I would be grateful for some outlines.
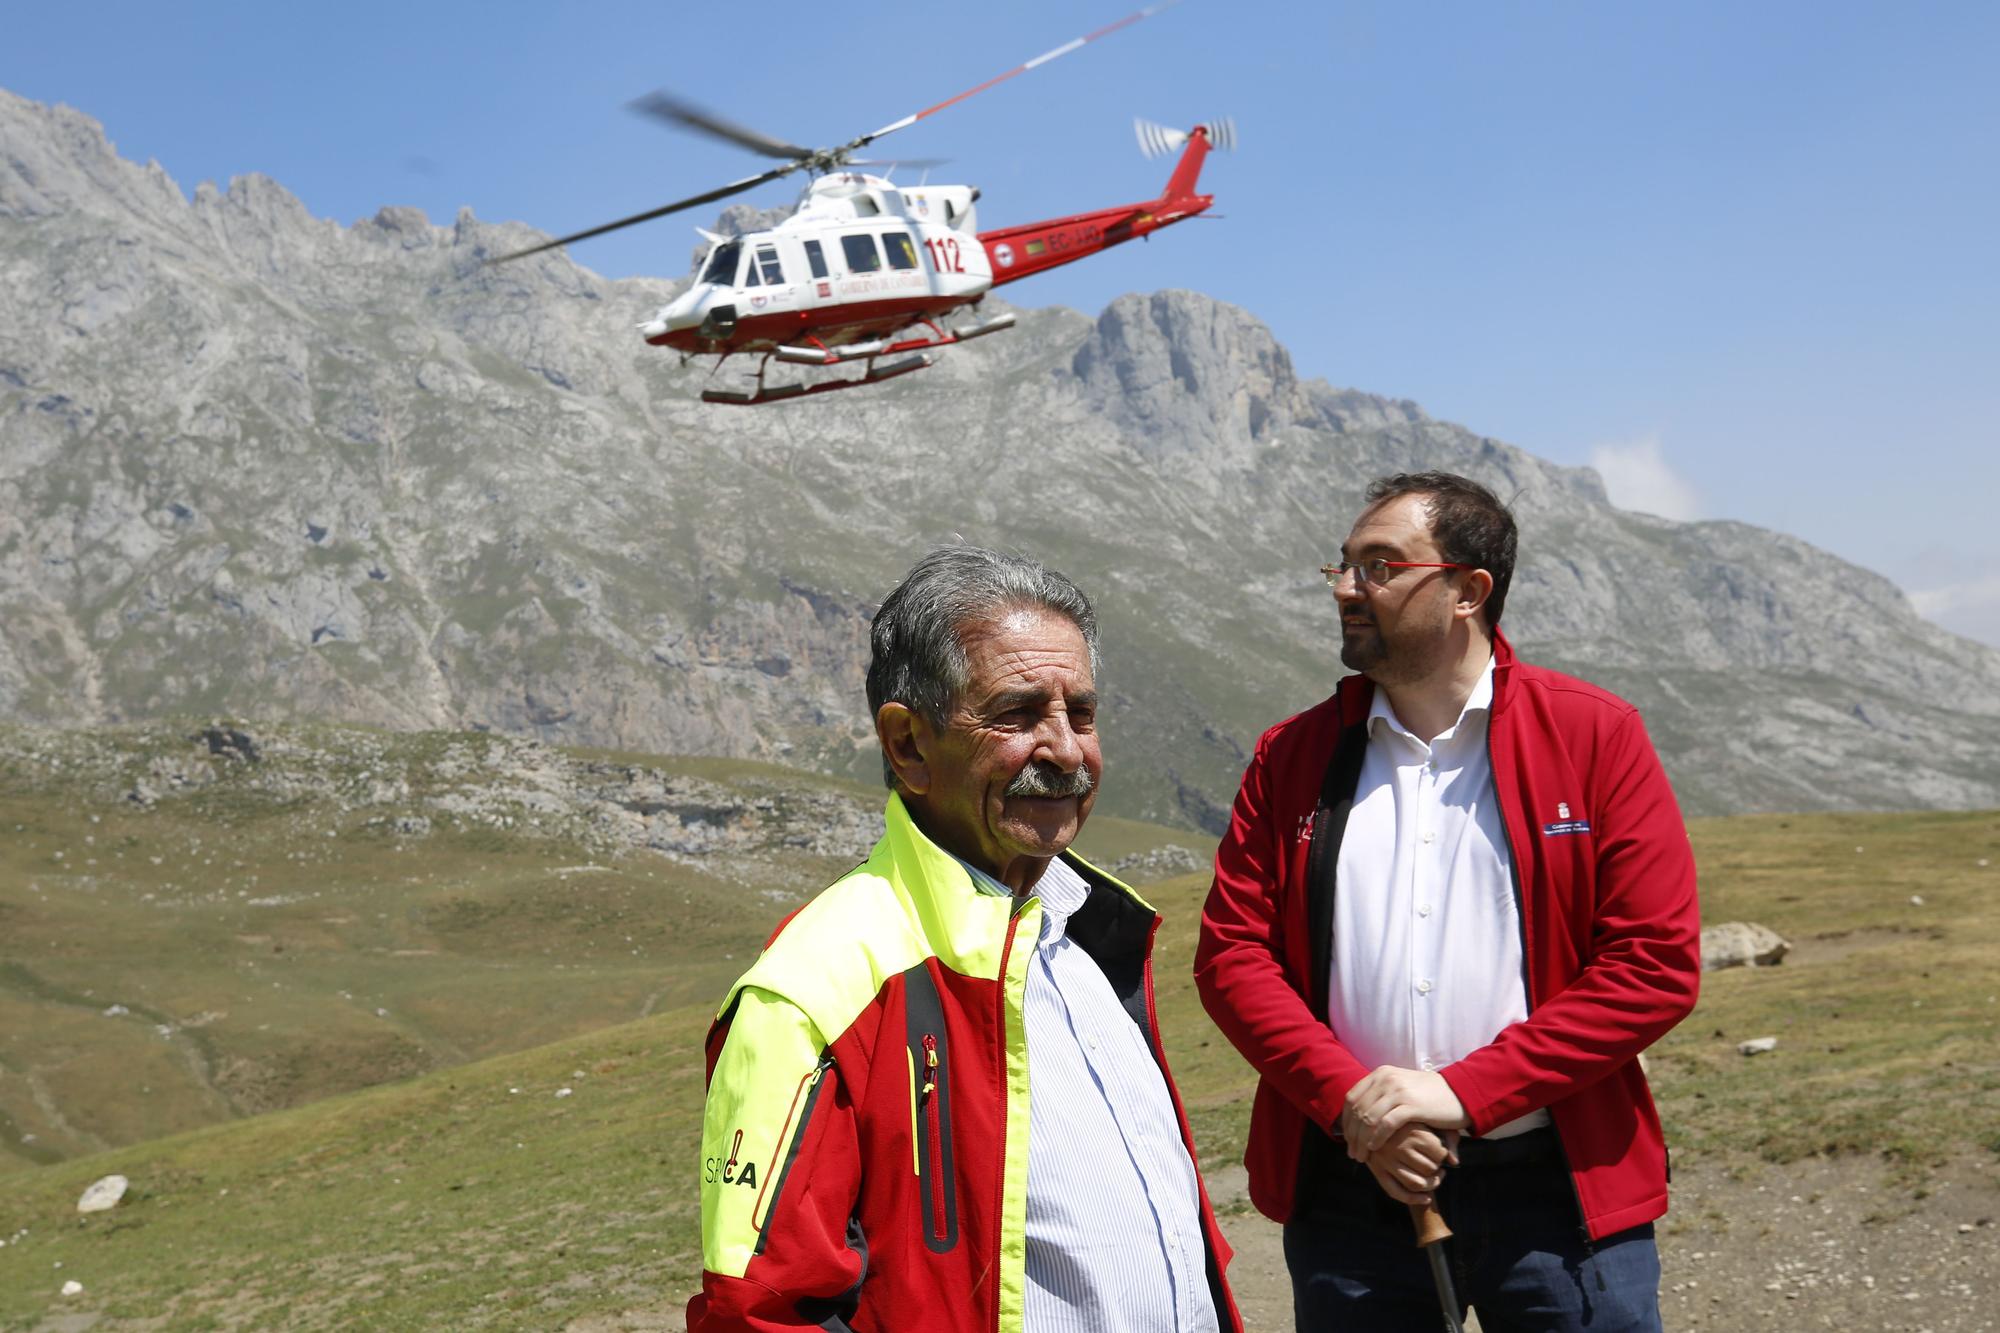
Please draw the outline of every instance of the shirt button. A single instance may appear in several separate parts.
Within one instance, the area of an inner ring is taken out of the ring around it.
[[[1417,910],[1418,916],[1427,918],[1431,913],[1432,907],[1429,903],[1419,904]]]
[[[1422,836],[1422,841],[1427,844],[1434,843],[1437,833],[1433,830],[1426,830]]]
[[[1419,994],[1426,995],[1432,990],[1432,982],[1428,979],[1422,979],[1417,982],[1416,989]]]
[[[1421,1067],[1424,1072],[1435,1072],[1436,1066],[1433,1061],[1427,1059],[1421,1062]]]

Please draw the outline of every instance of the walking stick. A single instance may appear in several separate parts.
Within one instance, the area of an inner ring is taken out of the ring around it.
[[[1453,1234],[1433,1204],[1408,1204],[1416,1235],[1416,1243],[1427,1256],[1438,1295],[1446,1329],[1451,1333],[1464,1333],[1458,1302],[1441,1243]]]

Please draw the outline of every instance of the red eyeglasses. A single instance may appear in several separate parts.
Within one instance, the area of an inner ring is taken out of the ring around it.
[[[1351,572],[1359,585],[1382,586],[1392,577],[1392,571],[1410,568],[1430,568],[1464,570],[1474,569],[1478,566],[1464,563],[1394,561],[1379,558],[1360,562],[1342,562],[1321,566],[1320,571],[1329,587],[1337,588],[1341,578]]]

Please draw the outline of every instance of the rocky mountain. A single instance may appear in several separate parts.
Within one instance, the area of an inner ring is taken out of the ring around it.
[[[0,719],[65,726],[185,713],[314,717],[394,728],[479,727],[571,744],[759,758],[865,777],[877,764],[861,692],[868,619],[877,600],[928,545],[960,537],[1029,551],[1072,573],[1103,608],[1110,810],[1215,829],[1260,727],[1323,696],[1339,673],[1333,605],[1314,568],[1333,554],[1371,475],[1433,465],[1481,476],[1515,501],[1525,541],[1507,626],[1528,655],[1603,682],[1642,705],[1690,810],[2000,805],[2000,654],[1926,624],[1891,583],[1789,537],[1733,523],[1674,523],[1612,509],[1598,480],[1388,399],[1300,378],[1270,332],[1247,313],[1189,291],[1125,296],[1094,320],[1066,309],[1022,310],[1017,330],[949,353],[937,368],[876,390],[763,410],[704,406],[696,394],[711,372],[643,346],[631,328],[674,292],[669,281],[607,281],[556,253],[492,269],[480,260],[532,241],[528,228],[389,208],[349,227],[314,217],[277,183],[254,175],[186,197],[158,166],[125,162],[84,114],[0,95]]]

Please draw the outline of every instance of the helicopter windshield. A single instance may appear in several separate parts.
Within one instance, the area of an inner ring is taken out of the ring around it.
[[[700,281],[724,285],[733,285],[736,269],[741,252],[741,243],[731,241],[717,247],[712,253],[701,274]]]

